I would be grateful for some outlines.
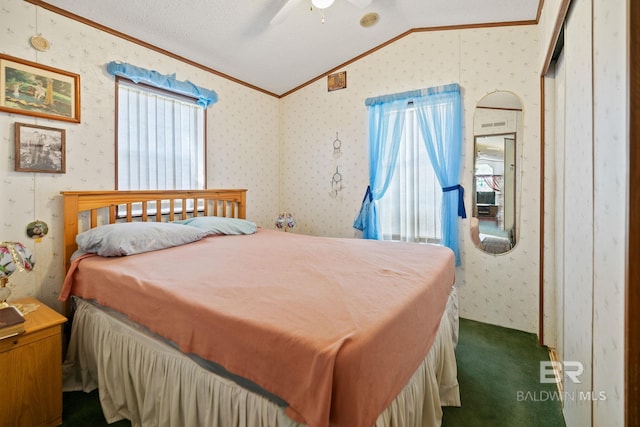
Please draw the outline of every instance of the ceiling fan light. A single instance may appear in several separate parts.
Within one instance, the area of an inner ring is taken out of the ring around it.
[[[360,25],[365,28],[371,27],[377,23],[379,19],[379,15],[375,12],[371,12],[364,15],[360,20]]]
[[[334,0],[311,0],[312,5],[316,8],[319,9],[324,9],[330,7],[334,2]]]

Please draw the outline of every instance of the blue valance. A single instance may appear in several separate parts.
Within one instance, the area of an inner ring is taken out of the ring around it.
[[[113,61],[108,63],[106,67],[109,74],[116,76],[121,76],[129,79],[136,83],[140,82],[164,89],[183,95],[189,96],[197,99],[197,103],[205,108],[218,101],[218,97],[215,91],[200,87],[188,81],[179,81],[175,79],[175,74],[163,75],[156,71],[146,69],[134,66],[130,64]]]
[[[460,86],[456,83],[451,83],[451,84],[434,87],[415,90],[404,92],[388,95],[384,95],[376,97],[368,98],[364,101],[366,106],[372,106],[406,99],[409,100],[423,97],[431,95],[452,92],[460,92]]]

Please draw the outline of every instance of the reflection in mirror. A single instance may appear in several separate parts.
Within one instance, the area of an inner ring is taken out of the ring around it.
[[[509,92],[497,91],[486,96],[478,103],[474,116],[474,137],[475,145],[473,215],[470,222],[472,239],[477,247],[488,253],[499,254],[510,251],[516,245],[518,236],[516,204],[517,171],[520,166],[516,160],[521,151],[522,141],[522,106],[518,97]]]

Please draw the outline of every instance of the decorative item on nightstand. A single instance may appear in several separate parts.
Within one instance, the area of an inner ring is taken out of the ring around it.
[[[0,308],[8,307],[7,300],[12,292],[7,286],[9,277],[16,271],[29,271],[33,269],[35,262],[33,254],[22,244],[18,242],[0,242]]]
[[[8,306],[9,307],[0,308],[0,340],[21,334],[25,330],[24,327],[25,320],[22,314],[16,307]]]
[[[288,229],[291,229],[295,227],[296,223],[294,218],[292,214],[287,212],[282,212],[278,217],[276,221],[275,226],[279,229],[284,229],[285,233]]]

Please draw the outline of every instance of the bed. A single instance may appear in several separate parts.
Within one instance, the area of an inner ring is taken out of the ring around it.
[[[491,254],[502,254],[510,251],[513,247],[512,241],[510,238],[481,233],[479,225],[479,221],[477,217],[472,217],[470,220],[470,230],[473,243],[480,249]]]
[[[457,303],[453,285],[455,270],[452,252],[439,246],[305,236],[258,228],[246,231],[246,189],[159,192],[64,192],[64,257],[67,274],[60,297],[74,305],[71,337],[63,368],[64,390],[99,390],[101,405],[108,423],[127,418],[135,425],[172,426],[352,426],[439,426],[442,420],[441,406],[460,406],[454,350],[457,334]],[[165,233],[164,226],[195,234],[205,228],[205,235],[186,242],[132,253],[77,253],[77,241],[86,250],[86,234],[103,239],[126,238],[128,244],[147,246],[135,230],[161,227]]]

